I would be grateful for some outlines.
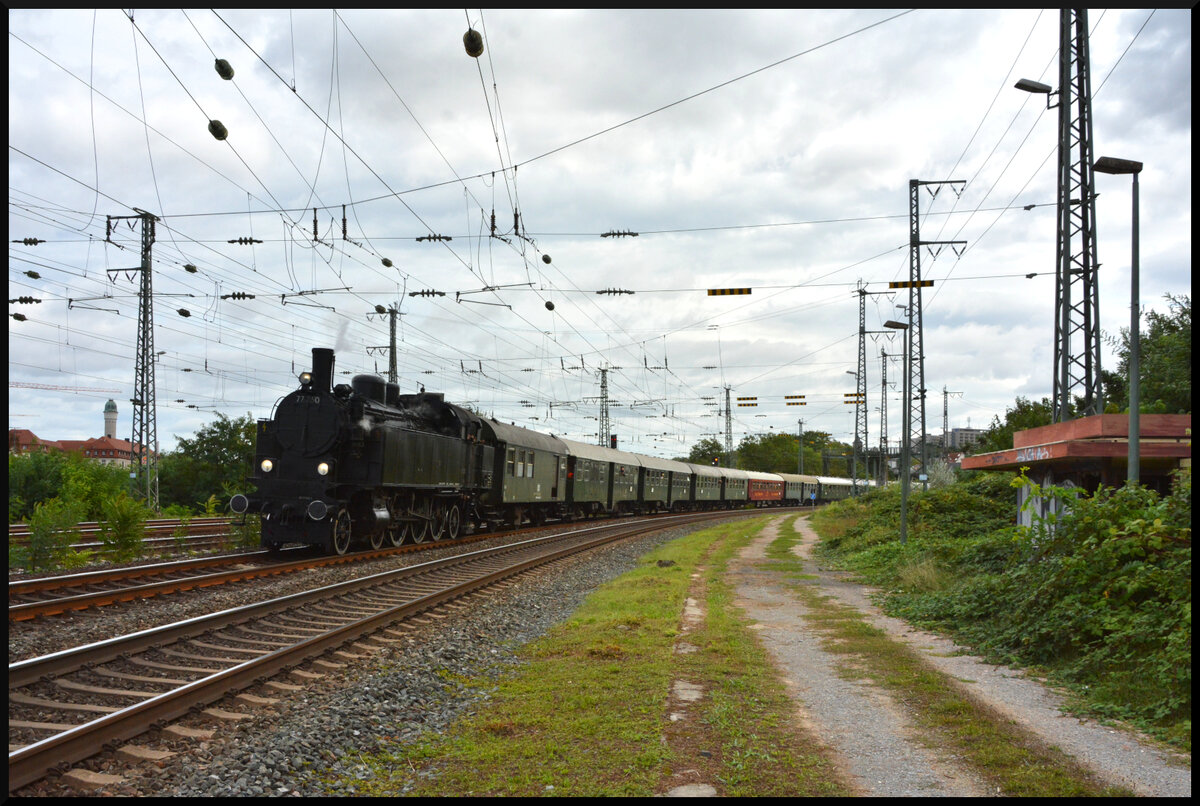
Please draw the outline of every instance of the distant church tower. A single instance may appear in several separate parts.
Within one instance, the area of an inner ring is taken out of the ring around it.
[[[118,415],[116,401],[109,399],[105,405],[104,410],[104,436],[108,438],[116,438],[117,420]]]

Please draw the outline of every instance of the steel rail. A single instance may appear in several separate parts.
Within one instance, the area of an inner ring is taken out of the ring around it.
[[[105,569],[55,576],[10,580],[8,586],[10,597],[63,588],[161,574],[210,566],[263,559],[269,555],[268,551],[261,550],[243,553],[219,555],[112,569]]]

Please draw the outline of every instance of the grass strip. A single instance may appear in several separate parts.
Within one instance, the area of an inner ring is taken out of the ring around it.
[[[569,620],[521,650],[525,663],[505,679],[469,681],[496,689],[488,702],[445,734],[414,744],[397,745],[359,759],[373,771],[373,780],[355,782],[361,795],[469,796],[491,795],[648,796],[673,786],[674,773],[701,760],[722,794],[846,794],[817,741],[798,732],[790,718],[794,705],[731,603],[730,592],[719,579],[727,560],[763,526],[763,520],[718,526],[672,541],[641,558],[637,568],[596,590]],[[708,612],[705,624],[686,637],[698,650],[685,654],[675,653],[684,601],[695,583],[707,588]],[[691,706],[685,732],[667,716],[672,681],[683,678],[703,686],[707,696]]]
[[[698,705],[701,740],[706,739],[720,761],[712,774],[724,796],[782,796],[833,797],[854,795],[853,787],[837,770],[828,747],[796,723],[797,704],[780,679],[777,670],[735,602],[735,591],[727,581],[728,563],[761,529],[767,519],[758,521],[752,533],[715,543],[701,571],[701,585],[708,608],[704,623],[687,637],[703,651],[679,656],[679,673],[690,680],[701,680],[707,694]],[[681,763],[695,763],[695,756],[688,757],[687,750],[699,741],[694,737],[680,746]]]
[[[767,549],[772,568],[788,576],[792,587],[810,612],[805,618],[824,636],[824,650],[847,657],[840,670],[847,678],[865,678],[890,691],[912,716],[925,744],[958,757],[1005,796],[1133,796],[1128,790],[1107,786],[1065,752],[1048,746],[984,704],[973,699],[952,678],[930,667],[914,650],[888,637],[885,632],[867,623],[861,612],[838,603],[806,581],[803,561],[790,550],[801,540],[792,520],[780,526],[780,536]]]

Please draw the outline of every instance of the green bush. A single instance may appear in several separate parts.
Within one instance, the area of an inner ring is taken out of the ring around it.
[[[127,469],[88,460],[78,454],[67,454],[54,451],[47,453],[36,452],[9,456],[9,523],[29,519],[37,505],[58,497],[77,506],[80,520],[93,520],[101,517],[103,501],[131,489]]]
[[[898,496],[885,493],[870,500],[868,512],[854,511],[852,520],[842,521],[837,506],[828,508],[813,520],[824,539],[826,520],[832,522],[834,539],[821,541],[820,556],[858,571],[869,582],[887,589],[886,610],[919,626],[944,630],[996,661],[1040,668],[1081,696],[1085,709],[1096,715],[1127,720],[1190,749],[1191,669],[1191,475],[1181,473],[1167,498],[1138,485],[1078,496],[1078,490],[1039,489],[1025,478],[996,473],[911,497],[909,543],[900,546],[897,527],[886,524],[898,519]],[[1073,498],[1070,507],[1053,519],[1035,519],[1032,529],[1012,526],[1013,486],[1027,486],[1031,494]]]
[[[261,544],[261,523],[259,514],[246,514],[241,518],[240,522],[236,521],[231,524],[231,531],[234,537],[235,546],[242,549],[251,550],[259,548]]]
[[[80,538],[78,526],[80,507],[57,498],[36,505],[29,521],[30,538],[28,546],[15,546],[10,541],[10,566],[18,565],[33,571],[48,570],[61,567],[70,568],[85,564],[91,555],[87,552],[77,552],[72,547]]]
[[[909,491],[908,514],[908,541],[922,546],[925,539],[970,538],[981,536],[1014,522],[1016,497],[1010,485],[1013,474],[980,474],[974,478],[925,491],[915,487]],[[854,499],[847,499],[827,506],[813,516],[813,522],[822,535],[822,549],[840,554],[859,552],[898,540],[900,531],[901,489],[898,483]]]
[[[1097,712],[1155,728],[1190,723],[1191,646],[1190,633],[1191,577],[1190,474],[1180,478],[1169,498],[1161,499],[1154,491],[1135,485],[1115,489],[1101,488],[1094,497],[1080,497],[1050,532],[1043,523],[1018,534],[1009,568],[991,589],[990,613],[975,612],[978,622],[960,621],[960,630],[978,641],[983,648],[1019,662],[1047,666],[1062,680],[1089,693]],[[975,594],[966,594],[961,603],[978,612]]]
[[[100,539],[109,555],[115,562],[126,562],[140,557],[144,548],[145,523],[151,512],[140,502],[123,493],[106,501],[102,504],[103,517],[100,523]]]

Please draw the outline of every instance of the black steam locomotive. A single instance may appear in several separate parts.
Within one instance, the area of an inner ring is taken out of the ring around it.
[[[398,386],[374,375],[355,375],[350,385],[333,385],[335,355],[331,349],[313,348],[313,371],[300,374],[300,387],[278,402],[272,418],[258,421],[253,495],[234,495],[230,506],[236,513],[261,513],[262,546],[273,550],[287,543],[308,544],[342,555],[356,542],[380,546],[458,537],[464,531],[599,515],[715,508],[751,505],[812,503],[843,497],[850,492],[850,480],[744,471],[660,459],[577,442],[501,423],[449,403],[438,393],[400,394]]]

